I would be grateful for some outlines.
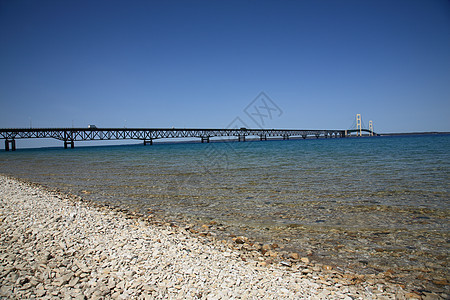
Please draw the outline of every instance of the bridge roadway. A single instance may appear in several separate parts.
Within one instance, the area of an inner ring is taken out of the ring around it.
[[[122,140],[129,139],[142,140],[145,145],[153,143],[153,140],[167,138],[200,138],[202,143],[211,141],[210,138],[217,137],[236,137],[238,141],[245,141],[246,137],[252,136],[257,137],[261,140],[267,140],[268,137],[281,137],[286,140],[292,137],[301,137],[305,139],[310,136],[318,138],[320,137],[329,138],[345,137],[357,130],[308,130],[286,129],[249,129],[245,128],[235,129],[202,129],[158,128],[32,128],[28,129],[0,129],[0,139],[5,139],[5,151],[16,150],[16,139],[41,138],[51,138],[63,141],[65,148],[74,148],[74,141],[113,140]],[[361,131],[370,132],[366,128]]]

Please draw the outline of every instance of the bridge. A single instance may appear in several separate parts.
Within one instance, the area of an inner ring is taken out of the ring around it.
[[[118,140],[126,140],[130,139],[143,141],[143,145],[151,145],[155,139],[186,138],[198,138],[203,143],[209,143],[211,138],[218,137],[224,137],[234,139],[240,142],[244,142],[249,137],[259,138],[259,140],[266,140],[269,138],[281,138],[286,141],[291,137],[300,137],[304,139],[308,137],[323,138],[344,138],[357,130],[308,130],[286,129],[249,129],[245,128],[235,129],[205,129],[171,128],[105,128],[90,127],[86,128],[52,128],[0,129],[0,139],[5,139],[5,151],[16,150],[16,140],[21,139],[44,138],[51,138],[59,140],[64,143],[64,148],[74,148],[74,141],[81,141]],[[363,131],[373,134],[373,132],[365,129]]]

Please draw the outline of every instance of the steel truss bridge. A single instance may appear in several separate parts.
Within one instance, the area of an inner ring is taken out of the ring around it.
[[[44,138],[53,138],[64,142],[64,148],[74,148],[74,141],[122,140],[132,139],[143,141],[143,145],[152,144],[155,139],[182,138],[200,138],[202,143],[209,143],[210,138],[217,137],[235,138],[238,141],[245,141],[247,137],[259,137],[260,140],[267,140],[268,137],[277,137],[286,140],[292,137],[300,137],[304,139],[308,137],[325,138],[342,138],[350,135],[355,132],[360,132],[361,130],[307,130],[285,129],[249,129],[245,128],[235,129],[188,129],[166,128],[60,128],[32,128],[28,129],[0,129],[0,139],[5,139],[5,151],[16,150],[16,139]],[[372,136],[376,133],[366,129],[362,129],[362,131],[367,132]]]

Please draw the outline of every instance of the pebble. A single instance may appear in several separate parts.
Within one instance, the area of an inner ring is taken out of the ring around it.
[[[309,258],[305,257],[302,257],[301,260],[303,263],[308,264],[310,262]]]
[[[407,299],[417,295],[398,286],[376,279],[370,284],[363,279],[351,280],[332,268],[314,266],[307,257],[300,257],[298,253],[279,252],[282,246],[275,244],[255,245],[246,237],[240,236],[235,238],[233,243],[216,242],[213,235],[198,236],[198,231],[188,228],[178,228],[170,224],[154,225],[122,211],[91,206],[67,196],[48,191],[42,187],[0,175],[0,298],[119,299],[228,299],[232,298],[257,299]],[[370,291],[379,290],[378,285],[382,286],[383,293],[377,294]],[[206,230],[217,223],[212,222],[202,228]],[[426,294],[427,299],[432,299],[436,294]]]
[[[289,254],[289,257],[294,260],[299,260],[300,257],[298,253],[294,252],[293,252]]]

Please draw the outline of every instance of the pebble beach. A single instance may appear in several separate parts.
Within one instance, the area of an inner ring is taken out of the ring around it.
[[[447,296],[430,293],[419,294],[409,291],[403,286],[390,283],[386,280],[389,276],[388,272],[376,275],[357,275],[328,266],[314,264],[306,257],[301,257],[294,253],[282,256],[277,252],[276,245],[254,245],[244,237],[237,237],[231,241],[218,240],[207,232],[194,233],[186,227],[134,217],[121,211],[99,206],[95,207],[75,197],[49,190],[41,186],[0,175],[0,298],[15,299],[187,299],[441,299]]]

